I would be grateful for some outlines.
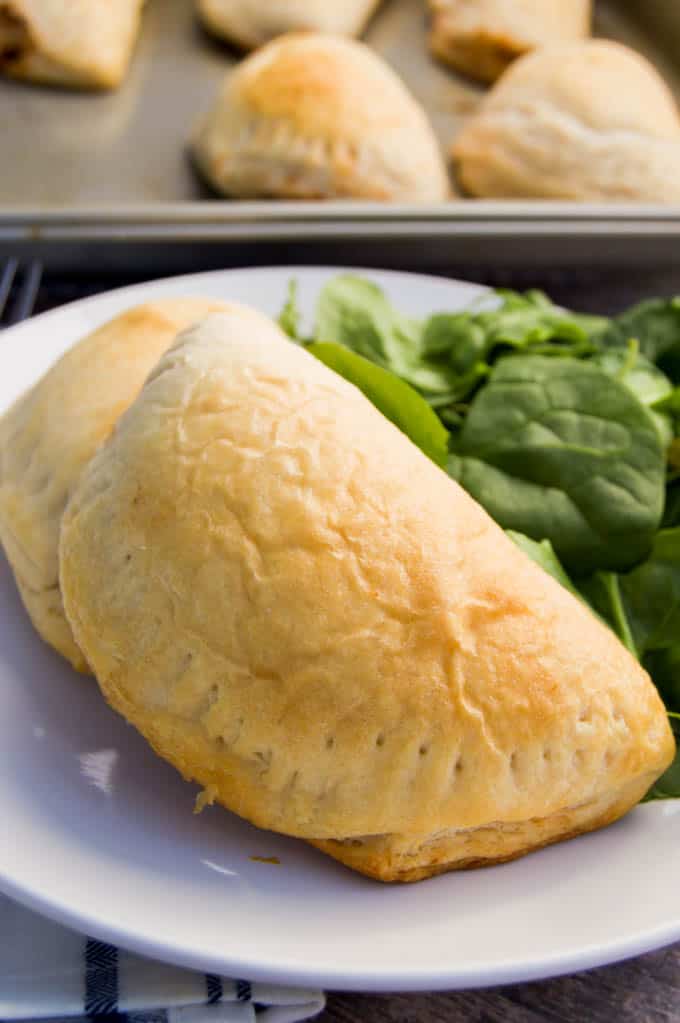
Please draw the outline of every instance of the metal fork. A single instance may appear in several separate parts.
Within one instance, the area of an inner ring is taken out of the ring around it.
[[[17,258],[10,258],[0,266],[0,328],[11,326],[28,318],[33,311],[38,294],[42,277],[42,267],[39,262],[33,261],[22,267]]]

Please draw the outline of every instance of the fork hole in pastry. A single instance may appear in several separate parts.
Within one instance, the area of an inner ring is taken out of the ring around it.
[[[10,64],[18,62],[24,57],[31,48],[31,40],[25,20],[14,11],[9,4],[0,4],[0,63]]]
[[[355,167],[360,160],[359,148],[353,141],[343,140],[332,145],[327,140],[326,145],[326,154],[330,158],[334,158],[350,167]]]
[[[419,748],[419,757],[425,757],[429,751],[429,743],[422,743]]]
[[[552,760],[552,752],[550,748],[545,748],[543,751],[543,757],[544,761],[549,762]]]
[[[454,771],[456,774],[460,774],[463,770],[463,760],[462,756],[458,756],[455,762]]]
[[[327,737],[325,745],[327,750],[331,750],[334,747],[335,741],[333,736],[328,736],[330,737]]]
[[[377,748],[382,748],[385,743],[385,737],[384,733],[380,732],[376,737],[375,744]]]

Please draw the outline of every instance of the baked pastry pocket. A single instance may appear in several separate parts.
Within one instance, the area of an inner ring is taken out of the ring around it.
[[[24,0],[1,0],[0,5],[0,71],[12,77],[61,86],[98,89],[111,89],[117,87],[125,76],[137,37],[144,0]]]
[[[116,420],[136,396],[150,370],[181,330],[212,311],[226,307],[222,303],[206,299],[161,299],[130,309],[107,323],[66,352],[39,381],[0,418],[0,539],[12,568],[22,599],[38,633],[81,672],[89,669],[64,614],[58,578],[58,542],[63,510],[82,470],[115,425]]]
[[[348,198],[411,201],[439,201],[449,194],[448,178],[437,140],[425,113],[395,73],[379,56],[361,43],[327,35],[289,34],[268,44],[240,64],[226,79],[212,110],[201,120],[191,146],[197,166],[215,190],[236,197],[274,196],[284,198]]]
[[[489,198],[542,198],[615,201],[680,202],[680,117],[674,98],[655,68],[637,53],[615,42],[592,40],[537,51],[518,60],[483,99],[477,112],[467,121],[451,149],[460,185],[471,195]]]
[[[357,390],[257,314],[234,310],[207,318],[167,352],[112,436],[85,468],[63,518],[59,575],[68,619],[108,702],[142,733],[157,752],[204,789],[199,805],[215,800],[259,826],[302,838],[356,869],[383,880],[416,880],[434,873],[506,859],[611,822],[633,806],[674,758],[674,742],[662,702],[647,673],[589,609],[519,550],[472,498],[419,450]]]
[[[431,19],[430,47],[434,55],[456,69],[476,79],[493,83],[515,58],[536,48],[584,37],[589,34],[591,15],[591,0],[428,0]]]

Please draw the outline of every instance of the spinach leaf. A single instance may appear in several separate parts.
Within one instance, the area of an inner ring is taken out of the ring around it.
[[[643,301],[616,318],[602,337],[603,345],[626,345],[631,338],[637,339],[642,354],[668,374],[675,383],[680,383],[680,296],[669,299],[654,299]]]
[[[651,652],[643,659],[643,665],[652,677],[668,710],[680,714],[680,638],[677,645],[661,650]]]
[[[430,400],[444,405],[459,398],[458,374],[450,367],[427,358],[422,348],[422,328],[420,323],[397,312],[389,302],[380,288],[371,282],[348,274],[334,279],[326,285],[319,296],[316,313],[315,336],[318,341],[340,344],[405,380]]]
[[[592,363],[598,366],[607,374],[619,380],[629,388],[642,404],[652,409],[656,424],[660,432],[664,447],[668,447],[673,439],[673,430],[672,417],[668,412],[667,405],[673,394],[673,386],[669,378],[651,362],[639,353],[639,346],[637,340],[631,340],[625,348],[611,348],[597,355],[592,359]]]
[[[476,363],[490,362],[505,350],[525,350],[569,357],[578,357],[596,351],[591,338],[600,335],[609,323],[605,318],[579,315],[555,306],[541,292],[533,291],[523,294],[500,290],[496,295],[503,300],[497,308],[448,314],[436,314],[426,321],[423,332],[423,350],[426,355],[440,358],[446,354],[455,369],[462,374]]]
[[[652,556],[644,565],[625,576],[604,572],[598,573],[582,587],[584,594],[594,607],[607,621],[634,656],[638,657],[652,678],[667,709],[678,743],[674,762],[646,795],[644,801],[680,797],[680,676],[680,634],[677,630],[680,622],[680,575],[676,556],[680,548],[680,530],[674,530],[675,538],[659,532]],[[653,623],[654,612],[660,614],[660,621]]]
[[[338,344],[326,343],[312,343],[307,350],[331,369],[359,388],[370,401],[433,461],[441,467],[445,467],[448,451],[448,432],[430,406],[411,386],[384,369]]]
[[[672,484],[668,486],[666,494],[666,500],[664,514],[662,522],[662,528],[672,528],[680,525],[680,478]]]
[[[300,333],[301,315],[298,303],[298,285],[296,279],[289,280],[287,299],[277,321],[282,330],[294,341],[301,343],[302,339]]]
[[[632,571],[622,575],[601,571],[582,584],[582,591],[589,601],[608,622],[629,649],[642,661],[651,652],[680,646],[680,528],[658,531],[649,558]]]
[[[537,540],[548,539],[569,573],[584,576],[599,568],[626,569],[647,556],[664,507],[665,461],[661,439],[651,415],[625,386],[588,362],[519,355],[499,360],[487,384],[478,392],[453,447],[447,469],[503,528],[519,531]]]
[[[605,318],[577,314],[554,305],[541,292],[531,291],[524,294],[508,291],[495,293],[501,301],[497,308],[434,314],[422,324],[399,313],[390,303],[380,288],[371,282],[351,275],[342,275],[329,282],[319,296],[316,315],[315,336],[319,341],[342,344],[414,386],[449,425],[455,426],[460,418],[458,404],[468,401],[490,372],[491,363],[504,353],[528,349],[551,355],[581,357],[595,352],[594,339],[602,334],[609,322]]]
[[[580,354],[592,350],[594,339],[602,334],[609,326],[609,320],[604,317],[577,313],[554,304],[543,292],[533,289],[523,293],[499,288],[496,293],[503,301],[503,305],[495,312],[483,314],[484,321],[492,325],[495,333],[500,342],[522,346],[539,345],[544,342],[554,342],[556,351],[562,346],[571,349],[569,355]]]
[[[637,649],[641,659],[650,651],[673,647],[680,644],[680,528],[659,531],[656,536],[650,557],[633,571],[621,577],[621,590]]]
[[[668,448],[667,455],[669,470],[669,484],[678,479],[680,472],[680,437],[675,437]]]
[[[655,411],[668,415],[673,420],[676,434],[680,433],[680,387],[672,388],[665,394],[660,395],[653,403],[652,406]]]
[[[426,320],[423,329],[423,351],[426,356],[437,358],[448,357],[452,365],[459,373],[464,373],[476,363],[485,360],[489,350],[486,332],[482,326],[477,323],[475,314],[467,312],[459,313],[436,313]]]
[[[443,313],[434,315],[427,320],[423,328],[422,347],[431,361],[442,358],[447,359],[454,375],[451,381],[451,396],[440,405],[432,402],[444,420],[451,425],[463,423],[457,407],[468,399],[490,372],[490,366],[486,360],[488,353],[486,341],[483,330],[472,322],[469,314],[449,314]]]
[[[669,378],[650,361],[639,353],[638,342],[632,341],[624,348],[613,348],[600,353],[593,357],[592,364],[597,365],[608,375],[619,380],[627,386],[644,405],[660,411],[666,411],[663,407],[673,393],[673,386]]]
[[[400,371],[409,367],[418,351],[420,327],[417,322],[399,314],[390,304],[381,289],[370,281],[344,274],[332,280],[322,290],[317,303],[315,333],[316,339],[322,342],[333,342],[344,345],[360,355],[401,375]]]
[[[664,774],[657,781],[647,794],[642,801],[650,801],[658,799],[680,798],[680,720],[677,714],[669,714],[676,739],[678,744],[674,761]]]
[[[632,631],[627,609],[621,592],[620,583],[621,577],[615,573],[602,571],[596,573],[588,579],[583,581],[580,588],[583,597],[595,611],[611,628],[634,657],[639,658],[639,654]]]

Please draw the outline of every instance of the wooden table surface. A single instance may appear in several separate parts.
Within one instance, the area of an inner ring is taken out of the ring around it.
[[[319,1023],[544,1023],[680,1023],[680,949],[679,945],[608,967],[546,981],[484,990],[452,993],[387,995],[329,994],[327,1008],[318,1018]],[[649,269],[636,273],[629,271],[588,271],[563,273],[549,269],[519,275],[515,272],[486,274],[463,270],[451,274],[485,280],[491,284],[513,287],[542,287],[556,300],[569,307],[607,314],[612,314],[641,299],[659,295],[680,294],[680,271],[677,267],[664,271]]]
[[[545,981],[486,990],[446,993],[377,995],[329,994],[327,1008],[317,1019],[321,1023],[544,1023],[678,1023],[680,1019],[680,945],[608,967]]]

